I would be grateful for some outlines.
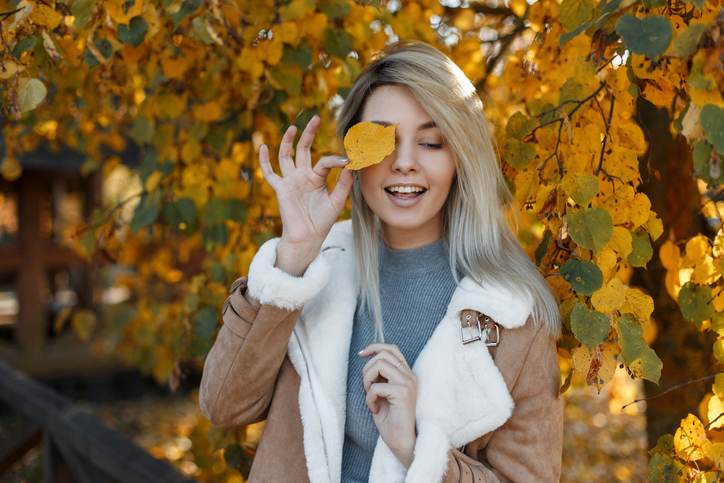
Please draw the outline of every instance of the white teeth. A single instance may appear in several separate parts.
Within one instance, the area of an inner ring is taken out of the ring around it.
[[[392,192],[407,193],[420,192],[424,191],[424,188],[420,187],[402,186],[392,186],[387,188],[388,190]]]

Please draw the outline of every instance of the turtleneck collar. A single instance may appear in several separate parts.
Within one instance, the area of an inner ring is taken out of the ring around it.
[[[449,270],[448,253],[448,249],[443,237],[431,243],[417,247],[408,249],[395,249],[388,247],[380,237],[379,239],[380,270],[384,272],[391,272],[400,273],[408,275],[426,273],[443,270]]]

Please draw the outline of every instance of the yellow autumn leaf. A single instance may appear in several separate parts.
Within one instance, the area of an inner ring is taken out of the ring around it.
[[[129,2],[126,0],[107,0],[104,5],[108,14],[111,18],[114,21],[118,24],[128,24],[133,17],[140,15],[143,9],[143,0],[136,0],[133,2]]]
[[[720,471],[724,470],[724,443],[720,442],[716,442],[705,445],[704,450],[705,454],[712,462],[716,468],[716,469]]]
[[[648,219],[644,226],[649,233],[652,241],[656,241],[660,237],[663,232],[663,223],[660,217],[654,212],[650,210]]]
[[[572,364],[574,372],[574,378],[579,382],[584,382],[597,385],[601,385],[606,383],[611,380],[614,375],[618,363],[616,357],[617,351],[612,344],[603,344],[592,350],[583,345],[572,350]]]
[[[667,270],[671,271],[675,271],[679,269],[680,258],[680,254],[679,249],[673,241],[668,240],[662,244],[659,250],[659,257],[662,263]]]
[[[685,251],[685,258],[683,261],[683,266],[688,267],[692,267],[696,265],[698,261],[710,252],[709,240],[704,235],[698,235],[687,241]]]
[[[0,63],[0,79],[8,79],[16,74],[16,73],[25,69],[25,67],[14,62],[10,60],[5,60]]]
[[[601,270],[602,271],[604,280],[609,280],[616,272],[617,257],[615,251],[606,245],[595,257],[596,259],[596,263]]]
[[[616,278],[612,278],[606,285],[606,286],[594,292],[591,298],[591,301],[595,309],[599,311],[607,314],[619,309],[624,304],[625,287],[620,279]]]
[[[215,101],[212,101],[207,103],[201,104],[194,106],[193,111],[194,118],[199,121],[208,122],[212,122],[217,120],[221,118],[222,112],[221,106]]]
[[[648,221],[651,203],[647,196],[643,193],[636,193],[629,214],[631,221],[633,224],[634,228],[640,226]]]
[[[620,308],[621,312],[634,314],[638,319],[645,322],[649,319],[653,311],[654,307],[653,299],[638,288],[626,288],[624,296],[624,302]]]
[[[145,180],[145,187],[146,191],[151,192],[155,190],[158,186],[161,180],[163,173],[159,171],[155,171]]]
[[[39,25],[47,27],[52,30],[56,28],[60,23],[62,19],[61,14],[51,7],[43,4],[35,4],[29,16],[31,21]]]
[[[347,155],[351,162],[345,168],[352,170],[356,170],[371,166],[380,162],[387,156],[393,152],[395,148],[395,139],[396,123],[389,126],[384,126],[367,121],[363,121],[356,124],[349,129],[344,138],[343,144]]]
[[[724,401],[714,394],[708,401],[707,410],[707,418],[709,422],[709,429],[718,429],[724,427]]]
[[[703,448],[708,442],[703,424],[694,414],[689,414],[681,422],[674,436],[674,447],[677,455],[685,461],[693,461],[698,460],[704,457]]]
[[[700,284],[707,284],[713,282],[718,278],[714,263],[714,259],[710,255],[705,255],[698,259],[691,277],[692,282]]]
[[[632,251],[632,236],[630,231],[624,227],[618,226],[614,226],[612,236],[609,245],[625,260]]]

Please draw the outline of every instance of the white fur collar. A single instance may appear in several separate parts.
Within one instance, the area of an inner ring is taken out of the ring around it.
[[[299,405],[304,431],[304,449],[311,483],[336,483],[340,481],[345,418],[347,361],[357,297],[351,219],[335,224],[323,245],[321,254],[315,259],[302,277],[293,277],[274,267],[277,239],[268,240],[259,250],[249,269],[248,290],[261,301],[285,308],[304,308],[289,340],[288,355],[300,377]],[[416,375],[418,388],[416,414],[418,435],[412,465],[406,471],[380,437],[374,451],[369,481],[373,483],[404,483],[440,482],[447,468],[448,450],[459,447],[501,426],[511,416],[514,404],[501,374],[483,343],[479,341],[463,345],[461,341],[459,314],[462,309],[474,309],[489,315],[504,328],[512,329],[524,325],[532,306],[532,299],[524,293],[512,293],[500,286],[480,285],[466,277],[454,292],[445,315],[420,353],[412,369]]]

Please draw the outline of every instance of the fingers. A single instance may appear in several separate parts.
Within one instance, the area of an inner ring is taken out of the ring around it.
[[[307,124],[297,144],[296,159],[295,157],[296,166],[302,168],[311,168],[311,148],[316,132],[317,128],[320,124],[320,120],[319,116],[315,114]]]
[[[260,165],[264,179],[268,182],[273,189],[276,190],[277,184],[280,177],[274,172],[272,167],[270,163],[269,152],[268,148],[266,144],[262,144],[259,150],[259,157]]]
[[[378,406],[377,399],[382,398],[392,402],[397,401],[401,401],[405,399],[414,397],[412,387],[403,385],[387,383],[374,383],[367,392],[365,398],[366,404],[373,413],[377,413]]]
[[[279,151],[279,162],[281,171],[283,176],[289,173],[295,167],[293,157],[292,159],[293,144],[296,132],[296,126],[292,124],[286,130],[282,138]]]
[[[319,176],[326,179],[331,169],[337,167],[343,167],[350,161],[345,157],[337,155],[330,155],[328,156],[322,156],[317,163],[313,166],[313,172]]]
[[[393,344],[377,343],[372,343],[359,352],[362,356],[379,353],[381,351],[389,351],[395,356],[409,369],[410,367],[406,360],[404,356],[397,345]]]
[[[330,198],[334,206],[341,211],[344,205],[353,185],[353,175],[351,171],[347,169],[343,169],[337,182],[333,190],[330,194]]]
[[[363,370],[363,386],[367,392],[380,375],[390,383],[395,384],[407,385],[412,383],[414,379],[410,376],[410,372],[385,359],[380,358],[372,362],[366,370]]]

